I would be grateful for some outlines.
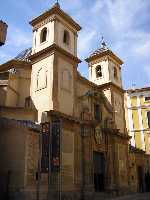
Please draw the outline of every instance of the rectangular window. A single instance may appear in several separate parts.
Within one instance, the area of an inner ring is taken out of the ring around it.
[[[150,96],[146,96],[145,99],[145,101],[150,101]]]
[[[148,124],[149,129],[150,127],[150,111],[147,112]]]
[[[101,120],[101,116],[100,105],[99,104],[95,104],[94,107],[94,116],[95,120],[100,121]]]

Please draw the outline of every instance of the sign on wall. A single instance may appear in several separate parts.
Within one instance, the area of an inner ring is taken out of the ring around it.
[[[51,146],[52,144],[51,149],[51,171],[54,172],[59,171],[60,167],[60,122],[53,122],[52,124],[51,139]]]
[[[47,173],[49,170],[50,167],[50,171],[53,172],[59,171],[60,167],[60,122],[53,122],[50,124],[51,123],[46,123],[42,124],[42,149],[41,166],[41,172],[43,173]]]
[[[43,124],[42,125],[42,150],[41,165],[41,172],[43,173],[47,173],[49,168],[49,144],[50,128],[50,123],[45,123]]]

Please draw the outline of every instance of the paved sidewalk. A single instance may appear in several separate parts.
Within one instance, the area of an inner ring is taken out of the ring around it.
[[[150,200],[150,193],[144,193],[140,194],[129,195],[121,197],[110,199],[113,200]]]

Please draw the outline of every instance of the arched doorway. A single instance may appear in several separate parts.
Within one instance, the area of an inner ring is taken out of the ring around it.
[[[104,153],[102,153],[94,151],[93,154],[94,170],[94,187],[96,192],[100,192],[104,191],[105,187],[104,181],[105,179],[105,160]]]
[[[138,192],[144,192],[144,174],[143,169],[140,165],[139,167],[138,165],[137,170],[138,184]]]

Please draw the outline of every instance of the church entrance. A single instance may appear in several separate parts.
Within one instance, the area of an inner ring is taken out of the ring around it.
[[[95,152],[93,152],[94,169],[94,187],[96,192],[100,192],[104,191],[104,187],[105,171],[105,158],[103,153]]]
[[[144,176],[143,172],[143,168],[140,166],[137,167],[137,171],[138,175],[137,173],[138,177],[138,192],[144,192],[144,185],[143,178]]]

